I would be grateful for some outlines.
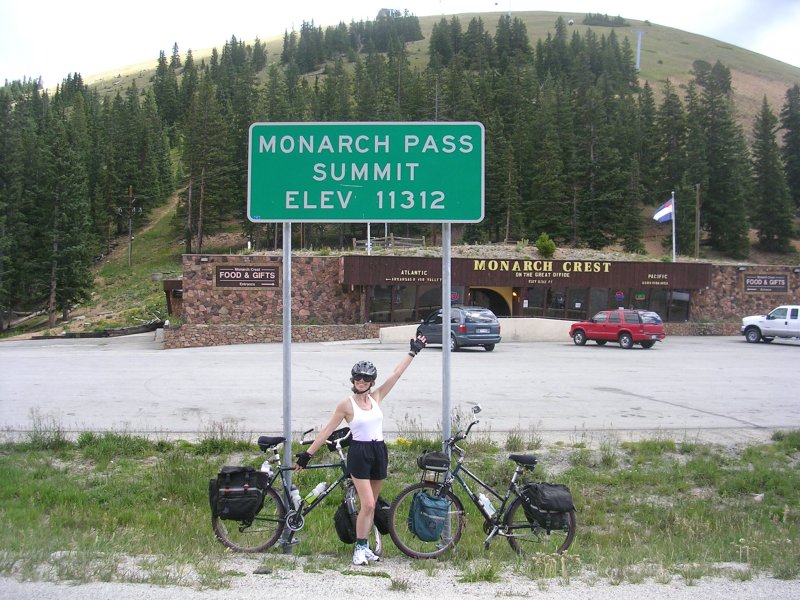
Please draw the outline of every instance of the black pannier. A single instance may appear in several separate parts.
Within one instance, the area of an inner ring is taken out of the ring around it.
[[[529,483],[524,486],[522,491],[523,501],[523,507],[527,520],[532,524],[537,524],[548,531],[566,529],[568,525],[568,512],[574,510],[571,493],[568,487],[561,484],[539,483]]]
[[[334,516],[334,524],[337,535],[341,541],[347,544],[353,544],[356,540],[355,521],[358,513],[356,510],[351,517],[347,504],[347,500],[343,500],[336,509]],[[374,525],[383,536],[389,534],[389,515],[390,505],[383,497],[379,496],[377,500],[374,518]]]
[[[334,524],[337,535],[342,542],[346,544],[351,544],[356,542],[355,520],[354,516],[351,516],[347,506],[347,502],[343,500],[339,505],[334,514]]]
[[[263,506],[264,498],[264,490],[269,485],[268,475],[249,466],[223,466],[217,477],[209,481],[209,500],[213,517],[225,520],[233,520],[248,523],[252,521]]]

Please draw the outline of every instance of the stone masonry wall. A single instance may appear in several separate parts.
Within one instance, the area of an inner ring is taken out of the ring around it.
[[[748,265],[740,267],[736,265],[714,265],[712,271],[712,283],[707,289],[693,291],[690,309],[690,322],[708,325],[712,323],[725,323],[734,325],[738,334],[742,316],[765,314],[780,304],[800,304],[800,274],[794,273],[792,267]],[[767,292],[745,292],[745,276],[772,274],[787,277],[788,289],[787,293]]]
[[[215,287],[214,276],[215,266],[272,266],[282,273],[282,258],[273,256],[183,255],[183,276],[181,325],[165,330],[165,348],[173,348],[248,343],[278,342],[282,340],[282,315],[283,309],[282,284],[274,289],[236,288]],[[294,341],[317,341],[373,338],[378,336],[379,327],[365,322],[360,289],[352,290],[340,284],[342,264],[340,257],[292,257],[292,336]]]

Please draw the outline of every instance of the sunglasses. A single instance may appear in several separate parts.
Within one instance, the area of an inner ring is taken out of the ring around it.
[[[357,374],[353,376],[353,381],[359,381],[372,382],[376,379],[374,377],[362,374]]]

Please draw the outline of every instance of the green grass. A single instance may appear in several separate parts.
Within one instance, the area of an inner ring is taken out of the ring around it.
[[[688,447],[662,439],[612,445],[601,443],[598,448],[557,446],[540,451],[542,463],[529,479],[548,479],[570,485],[578,512],[578,533],[567,556],[540,555],[520,561],[500,537],[486,551],[478,512],[461,493],[468,512],[466,530],[456,550],[438,560],[412,563],[434,577],[441,565],[455,566],[462,582],[502,582],[509,572],[532,580],[541,589],[566,584],[579,575],[604,579],[613,584],[680,581],[690,585],[707,576],[725,576],[741,582],[761,573],[783,579],[800,578],[800,472],[798,468],[800,431],[777,433],[772,442],[735,451],[697,442]],[[226,570],[227,551],[210,534],[207,482],[223,464],[259,464],[263,456],[252,442],[228,425],[214,426],[196,443],[150,439],[121,432],[83,433],[74,441],[67,439],[56,423],[38,422],[25,440],[0,445],[0,517],[6,525],[0,534],[0,574],[30,579],[89,581],[127,581],[211,588],[223,587],[237,574]],[[334,535],[332,516],[340,495],[336,491],[328,503],[310,514],[293,551],[294,561],[313,556],[318,569],[337,569],[351,550]],[[468,465],[491,485],[504,489],[513,469],[505,448],[481,440],[465,445]],[[390,474],[382,495],[388,499],[419,477],[415,461],[424,442],[393,444]],[[265,565],[275,571],[293,570],[297,563],[285,561],[276,547],[265,555]],[[302,492],[332,473],[314,469],[294,478]],[[548,477],[546,470],[558,455],[566,470],[556,477]],[[405,560],[386,535],[384,545],[385,557]],[[401,592],[408,582],[393,579],[391,588]],[[516,446],[520,432],[512,432],[512,445]],[[426,447],[438,446],[431,436]]]
[[[127,241],[125,239],[126,248],[114,258],[104,263],[97,273],[91,304],[108,308],[110,316],[93,324],[92,330],[138,325],[155,319],[163,319],[167,317],[166,301],[162,281],[151,277],[154,273],[165,274],[169,277],[178,277],[182,274],[181,255],[184,246],[176,246],[174,230],[171,223],[171,211],[166,216],[157,220],[148,231],[136,234],[132,247],[130,268],[128,264]]]

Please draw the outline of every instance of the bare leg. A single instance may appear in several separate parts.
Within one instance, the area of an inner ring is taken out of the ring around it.
[[[367,539],[373,524],[376,504],[383,482],[382,480],[372,480],[358,479],[353,476],[352,480],[358,494],[360,503],[360,507],[356,523],[356,535],[358,539]]]

